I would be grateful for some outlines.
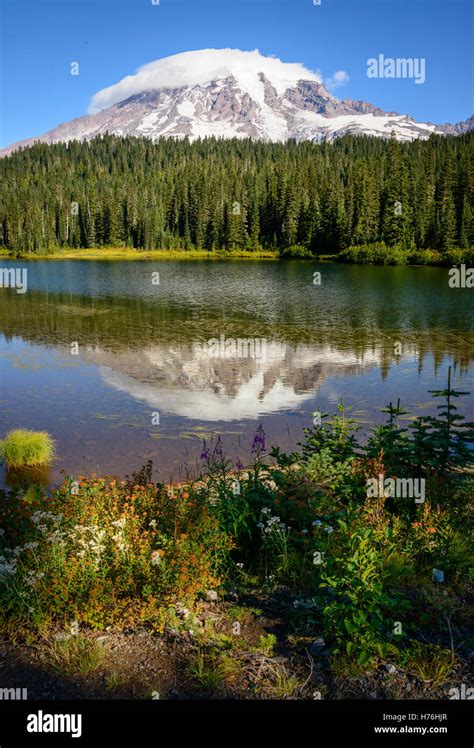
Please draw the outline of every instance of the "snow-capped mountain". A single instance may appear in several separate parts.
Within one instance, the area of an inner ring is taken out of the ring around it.
[[[197,139],[212,136],[224,138],[248,138],[270,141],[284,141],[290,138],[318,142],[349,134],[365,134],[388,138],[393,131],[399,140],[426,138],[432,133],[461,133],[474,128],[473,118],[457,125],[437,125],[417,122],[407,115],[384,111],[367,102],[335,98],[326,88],[320,75],[297,63],[285,63],[276,58],[264,56],[257,51],[250,52],[228,49],[210,49],[184,53],[161,59],[140,68],[135,75],[126,77],[118,83],[97,93],[92,100],[88,115],[67,122],[40,136],[18,142],[1,151],[0,155],[7,155],[14,150],[40,142],[51,143],[75,139],[87,140],[104,133],[144,136],[153,140],[164,137]]]

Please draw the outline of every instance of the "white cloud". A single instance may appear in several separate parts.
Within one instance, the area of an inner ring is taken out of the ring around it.
[[[94,95],[89,106],[89,114],[95,113],[129,97],[148,90],[159,90],[169,88],[179,88],[196,85],[204,85],[211,81],[233,75],[239,81],[239,85],[257,101],[263,102],[263,85],[258,76],[258,72],[263,72],[280,95],[289,87],[293,86],[301,79],[322,82],[321,76],[299,63],[285,63],[276,57],[266,57],[257,50],[247,51],[228,49],[207,49],[182,53],[153,61],[142,66],[132,75],[127,76],[116,84],[101,90]]]
[[[331,91],[341,86],[346,84],[349,80],[349,76],[344,70],[340,70],[335,72],[332,76],[324,80],[324,83],[327,89]]]

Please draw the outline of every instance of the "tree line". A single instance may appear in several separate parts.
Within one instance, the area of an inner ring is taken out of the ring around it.
[[[162,139],[155,143],[143,138],[106,135],[87,142],[36,144],[0,160],[0,245],[15,254],[46,253],[55,249],[106,246],[167,249],[252,250],[301,246],[314,255],[340,252],[346,248],[379,241],[408,250],[427,248],[442,250],[471,247],[474,242],[473,204],[474,200],[473,132],[458,136],[431,136],[428,140],[399,143],[393,136],[389,141],[367,136],[346,136],[331,143],[316,144],[307,142],[267,143],[244,140],[205,139],[194,142]]]

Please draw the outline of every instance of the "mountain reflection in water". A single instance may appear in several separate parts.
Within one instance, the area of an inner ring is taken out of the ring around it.
[[[406,407],[433,413],[436,405],[427,391],[444,384],[448,364],[453,365],[456,386],[472,390],[473,303],[468,291],[448,289],[446,268],[366,268],[308,263],[192,262],[37,262],[28,264],[28,293],[19,296],[12,289],[0,289],[0,370],[2,385],[2,431],[21,426],[50,431],[57,440],[60,458],[52,470],[113,472],[124,474],[152,457],[163,475],[195,463],[203,436],[222,431],[229,456],[245,456],[253,432],[261,419],[271,441],[293,450],[316,408],[332,411],[342,395],[367,428],[380,420],[379,407],[399,396]],[[213,356],[205,342],[218,337],[263,340],[265,356]],[[314,266],[322,271],[322,287],[315,289],[311,283]],[[160,287],[152,288],[148,276],[160,266]],[[460,403],[461,412],[472,410],[471,396]],[[160,412],[160,426],[152,426],[151,412]],[[71,355],[71,345],[78,343],[78,356]]]

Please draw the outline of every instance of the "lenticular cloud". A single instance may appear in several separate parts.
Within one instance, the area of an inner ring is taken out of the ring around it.
[[[254,100],[262,102],[264,93],[259,73],[264,73],[280,95],[289,87],[293,86],[301,79],[321,82],[321,76],[309,70],[299,63],[285,63],[275,57],[263,56],[258,50],[246,51],[235,49],[207,49],[182,53],[157,60],[140,67],[134,75],[127,76],[116,84],[101,90],[94,95],[89,106],[89,114],[95,113],[127,98],[145,91],[187,87],[195,85],[204,85],[212,81],[233,75],[241,88],[247,92]]]

